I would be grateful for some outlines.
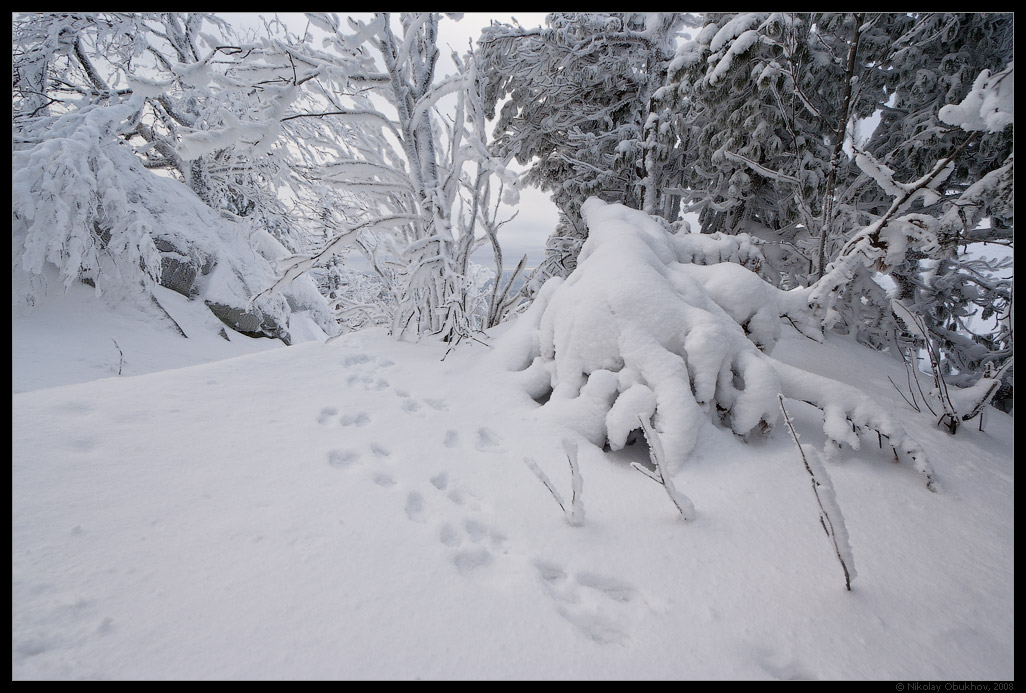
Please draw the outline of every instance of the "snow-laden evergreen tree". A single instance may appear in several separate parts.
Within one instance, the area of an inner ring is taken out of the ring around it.
[[[895,180],[913,181],[934,162],[956,152],[937,195],[916,200],[912,208],[939,220],[937,231],[938,252],[930,256],[915,248],[889,273],[897,286],[898,298],[920,315],[944,376],[952,386],[969,387],[987,368],[996,373],[1011,355],[1011,327],[1007,319],[1012,298],[1010,257],[999,261],[989,248],[1011,247],[1013,236],[1013,130],[994,116],[988,122],[980,113],[983,92],[996,93],[999,87],[979,82],[984,70],[996,86],[1011,80],[1010,64],[1013,54],[1013,16],[1008,13],[917,13],[905,19],[902,34],[892,42],[881,77],[886,83],[888,102],[881,106],[880,121],[864,146],[866,161]],[[884,197],[881,185],[863,194],[862,207],[876,195]],[[1002,400],[1010,399],[1011,375],[1007,371]],[[923,345],[919,335],[911,332],[905,339]],[[962,106],[967,99],[981,102]]]
[[[785,284],[804,284],[818,276],[851,217],[844,191],[854,169],[841,151],[852,120],[869,117],[883,97],[882,86],[862,79],[864,62],[874,60],[887,30],[859,13],[754,13],[705,14],[705,25],[691,41],[681,43],[671,67],[668,91],[677,106],[686,143],[691,210],[698,211],[703,232],[755,231],[777,246],[773,253]]]
[[[703,231],[752,231],[770,243],[763,251],[785,287],[807,284],[826,274],[828,265],[849,247],[852,237],[881,219],[899,196],[893,181],[911,184],[930,172],[937,161],[947,159],[951,170],[931,183],[932,194],[905,201],[902,211],[915,211],[941,220],[936,249],[927,254],[922,244],[906,244],[907,254],[885,265],[898,294],[923,319],[944,373],[963,386],[978,378],[987,363],[1003,360],[1009,353],[1001,321],[986,330],[970,326],[966,318],[980,310],[989,317],[1005,314],[1012,293],[1003,265],[967,256],[966,247],[976,241],[1011,243],[1011,130],[966,132],[941,121],[940,112],[965,98],[981,70],[1000,71],[1011,58],[1011,14],[956,15],[924,13],[705,14],[706,25],[692,41],[682,43],[671,67],[668,90],[678,107],[687,155],[692,209],[699,211]],[[919,338],[893,317],[889,297],[874,275],[881,268],[854,264],[833,305],[833,325],[875,347],[905,349],[894,342]],[[880,120],[866,140],[860,124]]]
[[[483,30],[476,52],[490,78],[486,104],[491,114],[501,104],[495,126],[494,150],[529,167],[525,181],[550,193],[560,212],[560,223],[550,240],[545,266],[547,273],[563,276],[570,271],[588,230],[580,215],[580,205],[591,195],[676,219],[679,197],[671,191],[679,181],[680,170],[672,156],[675,134],[659,94],[684,16],[676,13],[552,13],[546,17],[546,27],[527,29],[517,24],[494,23]]]

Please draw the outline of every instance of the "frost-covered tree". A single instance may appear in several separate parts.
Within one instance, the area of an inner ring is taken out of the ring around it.
[[[1010,259],[996,262],[985,244],[1010,247],[1013,241],[1013,150],[1010,106],[1002,104],[1002,92],[1009,94],[1013,51],[1013,16],[1007,13],[921,13],[907,19],[902,35],[890,45],[885,76],[889,99],[859,161],[869,162],[876,178],[910,181],[919,177],[932,163],[955,152],[936,195],[916,200],[914,210],[938,219],[936,252],[931,256],[914,247],[890,272],[900,299],[921,318],[943,373],[951,385],[967,387],[987,368],[996,373],[1011,354],[1011,326],[1003,317],[1010,312],[1012,292]],[[874,185],[881,210],[888,205],[883,186]],[[1009,397],[1011,377],[1006,371],[1005,400]],[[908,341],[920,341],[918,333],[907,333]],[[862,205],[871,200],[871,190],[863,195]]]
[[[501,224],[494,206],[496,200],[515,201],[515,177],[485,148],[481,100],[485,86],[473,60],[453,56],[457,72],[440,78],[436,73],[439,57],[437,38],[441,15],[433,13],[377,14],[369,21],[350,20],[347,28],[334,15],[312,14],[307,17],[327,35],[323,50],[314,47],[310,36],[288,47],[290,57],[309,68],[309,88],[321,100],[320,109],[288,117],[319,120],[329,135],[305,169],[310,179],[326,186],[347,188],[359,198],[348,220],[320,248],[290,263],[273,291],[348,245],[360,247],[395,297],[391,328],[394,336],[438,334],[447,341],[470,335],[477,323],[472,311],[476,286],[468,257],[480,242],[491,239]],[[487,312],[491,321],[505,299],[493,297]],[[452,116],[442,116],[438,103],[448,99],[452,104]],[[344,146],[332,145],[331,140],[346,142]]]
[[[493,23],[482,32],[476,52],[490,78],[486,104],[491,113],[498,107],[493,149],[529,167],[525,181],[549,192],[560,211],[560,227],[551,238],[546,267],[562,276],[570,271],[588,229],[581,219],[580,206],[591,195],[665,215],[670,222],[676,219],[678,197],[670,191],[679,180],[679,168],[672,157],[674,134],[659,93],[684,18],[678,13],[553,13],[547,16],[545,28],[526,29],[517,24]]]
[[[854,168],[841,150],[854,120],[868,117],[884,98],[881,85],[865,77],[864,65],[882,49],[887,32],[884,19],[870,20],[863,13],[755,13],[705,14],[705,25],[691,41],[682,42],[672,63],[667,91],[677,105],[690,166],[685,186],[690,190],[690,209],[699,213],[703,232],[753,230],[778,246],[776,267],[789,285],[804,284],[819,275],[852,217],[846,190]]]
[[[247,299],[269,281],[272,264],[288,253],[277,238],[288,242],[290,225],[277,196],[280,166],[270,151],[275,133],[247,131],[251,138],[199,146],[209,128],[232,118],[232,109],[248,111],[236,103],[246,90],[226,76],[233,63],[219,60],[233,51],[225,42],[231,33],[223,21],[205,14],[87,13],[33,13],[14,16],[12,202],[16,300],[31,300],[45,293],[54,273],[65,286],[78,279],[93,284],[99,293],[150,296],[156,282],[192,298],[202,298],[223,321],[242,332],[288,338],[288,321],[293,310],[312,310],[324,331],[334,333],[334,322],[309,282],[298,285],[288,294],[247,312]],[[212,83],[232,85],[233,89],[212,89]]]
[[[870,269],[888,273],[899,281],[891,297],[892,306],[905,332],[929,354],[936,390],[952,433],[960,422],[975,415],[996,393],[1002,377],[1011,366],[1012,352],[1011,314],[1011,284],[988,276],[979,269],[1003,269],[979,260],[954,260],[946,239],[952,227],[981,211],[1000,189],[1011,172],[1011,161],[986,175],[963,194],[947,198],[942,194],[958,159],[981,132],[1000,133],[1014,122],[1014,103],[1011,84],[1015,66],[1011,64],[996,74],[984,70],[962,102],[941,108],[939,118],[967,133],[961,144],[914,181],[899,181],[892,170],[864,152],[857,152],[855,162],[892,199],[888,208],[849,240],[825,274],[812,288],[811,303],[825,308],[827,322],[836,320],[837,289],[848,284],[857,270]],[[979,305],[988,317],[999,311],[998,329],[990,340],[978,335],[962,321],[969,313],[945,311],[947,306],[972,303],[981,298]],[[948,388],[950,376],[959,376],[962,385],[977,382],[959,393]],[[918,286],[906,278],[920,271],[925,275]],[[957,295],[942,298],[939,293],[945,290]],[[921,257],[930,265],[919,269]]]
[[[911,13],[737,13],[704,15],[705,27],[678,49],[666,90],[678,107],[687,155],[692,209],[700,212],[702,231],[751,231],[769,243],[762,249],[779,282],[787,286],[806,285],[822,277],[862,230],[885,216],[896,198],[894,180],[911,184],[927,175],[938,160],[949,161],[942,178],[931,178],[932,193],[907,200],[903,209],[939,219],[936,250],[925,253],[923,244],[907,243],[905,255],[886,264],[889,280],[925,323],[946,371],[962,386],[977,378],[986,364],[1006,352],[1000,323],[988,331],[969,327],[970,314],[1002,315],[1010,299],[1010,286],[1000,267],[966,255],[966,247],[975,242],[1011,243],[1012,150],[1010,130],[970,133],[942,121],[940,113],[965,99],[981,69],[997,74],[1011,58],[1012,15]],[[894,319],[889,298],[874,275],[880,269],[858,264],[835,290],[834,328],[854,334],[863,342],[882,349],[916,338]],[[869,135],[863,135],[864,125],[877,121]]]
[[[511,303],[508,294],[495,291],[486,305],[479,305],[479,273],[468,261],[475,246],[493,238],[500,225],[495,199],[515,200],[515,178],[484,148],[483,83],[472,64],[456,57],[457,75],[436,77],[438,14],[377,15],[369,22],[353,22],[345,30],[334,16],[310,15],[310,21],[328,36],[324,45],[315,48],[311,31],[296,37],[279,22],[266,22],[263,34],[239,38],[217,17],[196,13],[30,14],[16,19],[14,84],[16,144],[27,149],[46,139],[55,121],[96,107],[130,103],[131,108],[113,111],[98,139],[131,149],[147,169],[162,171],[186,184],[200,200],[230,222],[244,221],[272,234],[294,254],[279,282],[252,288],[246,310],[287,300],[294,278],[347,244],[362,249],[392,296],[392,328],[395,335],[439,333],[449,340],[501,316]],[[210,252],[161,240],[162,266],[176,262],[171,272],[189,278],[179,290],[189,295],[198,292],[193,277],[207,274]],[[453,117],[443,116],[437,104],[446,97],[455,101]],[[51,185],[71,180],[44,170],[38,178]],[[44,163],[36,156],[16,159],[15,166]],[[81,204],[82,212],[91,222],[95,205]],[[41,217],[33,210],[25,210],[24,219]],[[169,275],[166,266],[149,274]]]

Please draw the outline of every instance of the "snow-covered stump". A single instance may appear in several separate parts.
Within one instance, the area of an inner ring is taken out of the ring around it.
[[[701,427],[710,420],[747,439],[771,433],[780,416],[778,395],[807,402],[823,410],[827,446],[859,448],[859,429],[885,434],[896,451],[910,457],[932,491],[936,489],[934,475],[920,447],[882,407],[854,388],[779,362],[768,355],[779,336],[781,318],[787,318],[805,335],[822,340],[820,326],[809,307],[808,289],[781,291],[736,262],[741,239],[725,236],[697,244],[694,237],[669,233],[653,218],[641,212],[592,198],[582,206],[582,214],[589,227],[589,238],[582,249],[577,269],[564,280],[552,279],[543,286],[532,306],[496,346],[509,369],[518,372],[526,391],[541,404],[544,415],[574,431],[596,446],[620,450],[643,420],[649,422],[662,447],[661,460],[667,478],[678,471],[697,444]]]

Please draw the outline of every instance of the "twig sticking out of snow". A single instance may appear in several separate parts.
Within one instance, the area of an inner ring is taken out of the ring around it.
[[[532,458],[525,457],[524,462],[546,487],[550,492],[564,513],[567,522],[572,526],[582,526],[584,521],[584,509],[582,501],[583,483],[583,478],[580,472],[577,459],[577,445],[569,440],[564,438],[563,447],[566,452],[571,471],[571,500],[568,508],[562,497],[544,472]]]
[[[846,527],[838,505],[830,479],[825,469],[821,464],[815,450],[801,445],[791,420],[784,407],[783,395],[777,395],[784,420],[797,446],[805,467],[811,478],[813,491],[820,509],[820,521],[827,535],[831,540],[843,571],[847,590],[851,592],[851,581],[856,575],[852,552]],[[837,525],[827,510],[827,505],[835,513]]]
[[[663,486],[671,500],[680,513],[683,520],[692,520],[696,516],[692,501],[675,487],[670,477],[664,472],[665,466],[663,448],[659,436],[646,420],[644,416],[638,416],[639,420],[649,445],[650,457],[656,469],[655,473],[636,463],[630,465],[635,469]]]
[[[116,341],[112,336],[112,340],[119,353],[120,357],[119,367],[118,371],[118,375],[122,375],[122,373],[124,362],[124,356],[122,350]]]

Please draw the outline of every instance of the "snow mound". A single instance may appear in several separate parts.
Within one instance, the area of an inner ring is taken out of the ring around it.
[[[671,472],[677,470],[695,447],[703,427],[710,421],[746,438],[771,433],[779,418],[778,394],[810,403],[823,410],[828,449],[843,445],[859,448],[859,433],[869,428],[888,437],[897,450],[905,452],[933,486],[933,475],[919,445],[907,436],[895,418],[858,390],[777,361],[768,355],[780,335],[782,317],[806,335],[822,341],[820,328],[810,309],[808,289],[780,291],[746,268],[732,262],[695,263],[724,255],[718,246],[737,242],[725,237],[718,244],[707,240],[704,255],[688,235],[676,236],[643,212],[591,198],[581,208],[590,234],[581,252],[577,269],[566,280],[552,279],[543,286],[531,308],[503,338],[497,348],[506,368],[518,372],[523,388],[542,405],[544,413],[599,446],[620,450],[643,420],[651,420]]]

